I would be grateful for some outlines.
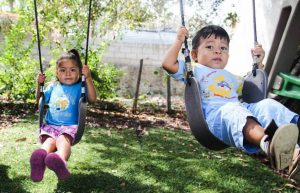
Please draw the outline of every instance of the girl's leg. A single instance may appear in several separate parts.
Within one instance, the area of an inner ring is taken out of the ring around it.
[[[62,158],[66,161],[68,160],[71,154],[71,147],[72,139],[69,135],[65,134],[60,136],[59,136],[56,142],[57,150],[57,154],[59,154],[61,158]]]
[[[46,136],[42,136],[42,139],[43,143],[41,147],[43,149],[47,152],[47,154],[55,151],[56,149],[56,143],[55,139],[51,138],[53,137]]]
[[[45,163],[45,159],[47,155],[49,152],[53,152],[56,149],[55,144],[55,140],[52,138],[48,136],[44,135],[43,137],[42,135],[42,141],[43,143],[41,149],[38,149],[33,152],[30,159],[31,173],[31,178],[34,182],[38,182],[42,180],[43,178],[46,166]]]
[[[57,152],[55,153],[51,153],[46,157],[45,162],[46,166],[50,169],[54,171],[59,179],[60,180],[65,180],[70,177],[70,172],[69,172],[67,167],[66,162],[69,158],[71,153],[71,144],[72,138],[67,135],[62,135],[58,137],[56,141]]]

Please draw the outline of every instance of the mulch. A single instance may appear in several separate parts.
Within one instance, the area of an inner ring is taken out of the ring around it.
[[[131,108],[125,106],[119,103],[104,101],[98,101],[93,104],[88,106],[87,116],[87,120],[86,122],[89,127],[100,127],[109,128],[124,129],[141,127],[144,128],[148,128],[157,127],[169,129],[181,129],[189,131],[189,129],[184,108],[178,109],[171,111],[171,113],[167,113],[165,109],[161,108],[159,109],[155,109],[147,108],[142,106],[138,107],[136,113],[132,113]],[[8,126],[18,122],[23,118],[29,115],[33,115],[38,112],[35,103],[25,103],[8,101],[0,100],[0,129]]]

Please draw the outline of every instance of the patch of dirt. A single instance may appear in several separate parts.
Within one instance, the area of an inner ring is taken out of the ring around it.
[[[36,109],[35,104],[31,103],[26,103],[14,102],[10,101],[0,100],[0,129],[11,125],[20,121],[20,119],[21,119],[29,115],[33,115],[36,111]]]
[[[134,114],[132,113],[131,109],[121,106],[119,109],[113,108],[113,111],[101,108],[104,107],[98,102],[88,108],[87,119],[87,124],[91,127],[96,127],[115,128],[119,129],[136,128],[140,125],[142,128],[149,127],[157,127],[173,129],[180,129],[189,130],[188,123],[186,119],[186,115],[184,111],[180,111],[176,110],[169,114],[163,109],[160,110],[156,109],[151,111],[147,110],[141,110]],[[105,101],[105,105],[112,106],[113,104],[106,102]]]
[[[135,114],[132,113],[131,107],[121,102],[98,101],[95,103],[88,106],[87,119],[86,123],[90,127],[100,127],[121,129],[134,128],[139,128],[137,127],[145,128],[158,127],[172,129],[178,129],[189,130],[188,124],[186,116],[182,102],[177,100],[174,105],[174,109],[171,113],[167,113],[163,104],[159,106],[149,106],[149,103],[146,105],[141,104],[139,105]],[[33,103],[25,103],[0,100],[0,129],[8,126],[19,121],[23,118],[29,115],[33,115],[36,111],[36,105]],[[156,104],[160,102],[155,101],[151,101],[152,104]]]

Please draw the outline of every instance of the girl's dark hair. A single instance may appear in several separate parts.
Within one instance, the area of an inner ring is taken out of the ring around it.
[[[228,33],[227,34],[226,30],[219,26],[215,25],[209,25],[205,27],[204,27],[198,31],[192,40],[192,49],[197,49],[199,47],[200,43],[200,39],[203,38],[205,39],[211,37],[209,36],[213,35],[217,38],[224,38],[228,43],[229,45],[230,39]]]
[[[73,60],[75,63],[79,68],[79,72],[83,71],[82,70],[83,65],[82,64],[79,53],[76,49],[72,49],[67,52],[61,55],[59,59],[57,60],[56,64],[56,68],[58,68],[62,61],[62,60],[67,59]]]

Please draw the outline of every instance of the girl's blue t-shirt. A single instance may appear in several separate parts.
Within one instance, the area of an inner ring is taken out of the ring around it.
[[[77,125],[78,123],[78,106],[81,94],[81,84],[80,82],[72,85],[68,85],[62,84],[59,82],[54,82],[47,87],[45,91],[45,101],[49,106],[45,119],[47,124],[56,125]]]

